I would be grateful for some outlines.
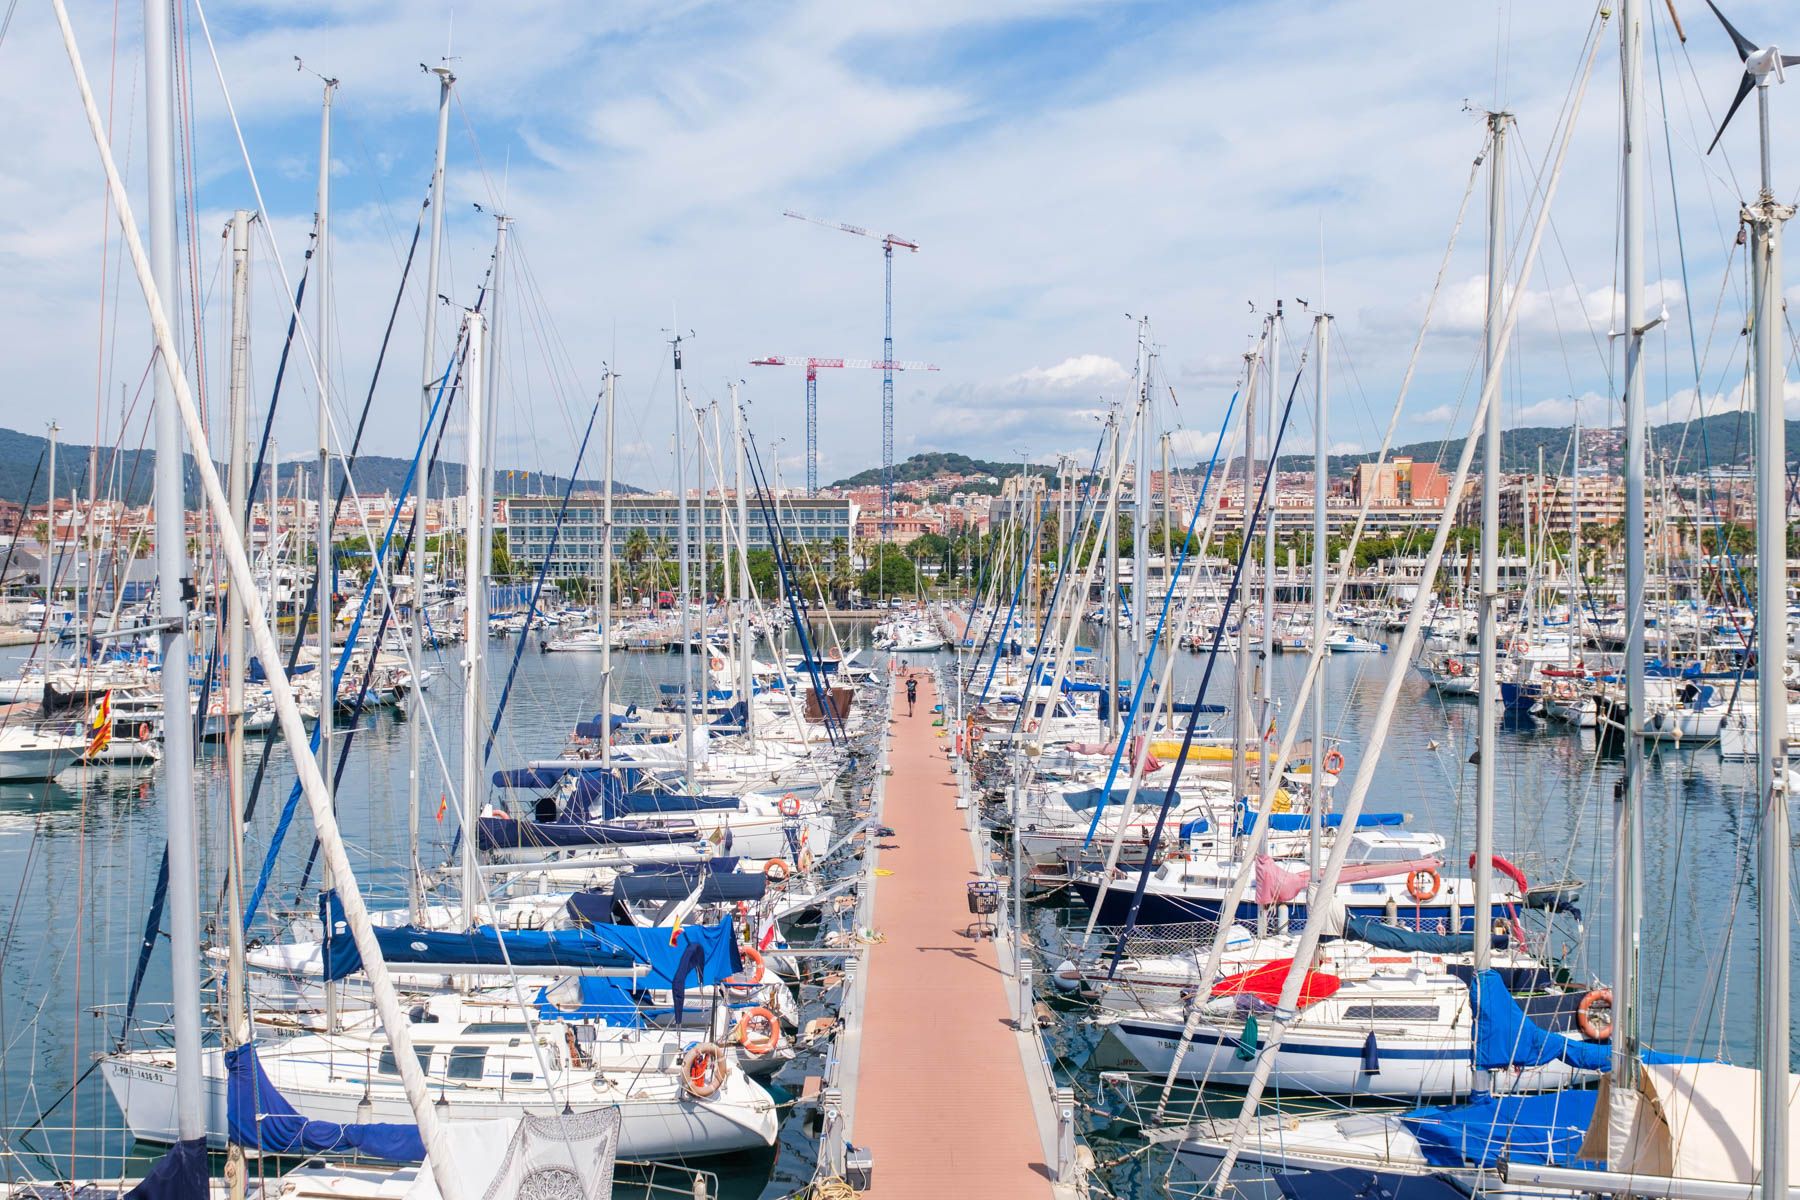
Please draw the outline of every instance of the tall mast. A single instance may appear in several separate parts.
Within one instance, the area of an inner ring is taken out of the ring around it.
[[[479,465],[485,461],[486,377],[484,372],[485,326],[480,313],[468,309],[463,316],[466,341],[464,379],[467,425],[465,544],[465,653],[463,755],[463,835],[461,839],[461,882],[464,927],[474,927],[479,921],[479,880],[477,864],[477,833],[482,787],[482,663],[487,637],[486,593],[481,542],[484,472]]]
[[[1279,478],[1277,473],[1272,475],[1268,510],[1263,521],[1263,572],[1262,641],[1259,677],[1259,722],[1256,732],[1259,749],[1258,770],[1259,792],[1266,794],[1271,786],[1269,775],[1270,757],[1266,752],[1266,732],[1273,720],[1274,710],[1272,671],[1275,618],[1275,533]],[[1270,405],[1265,417],[1265,431],[1272,473],[1278,434],[1277,414],[1282,406],[1280,387],[1280,345],[1282,302],[1277,300],[1271,324],[1269,384]]]
[[[1574,415],[1573,442],[1571,457],[1570,540],[1569,548],[1570,576],[1568,587],[1570,614],[1569,630],[1571,635],[1570,656],[1573,660],[1578,639],[1582,636],[1582,577],[1580,551],[1581,528],[1580,519],[1581,491],[1581,426],[1578,406]]]
[[[430,414],[438,384],[439,369],[436,362],[437,301],[444,217],[444,190],[450,99],[456,76],[442,66],[431,71],[438,77],[439,97],[435,155],[429,202],[431,217],[424,313],[420,406],[420,434],[422,441],[429,435]],[[422,922],[424,905],[420,848],[423,728],[422,714],[423,692],[415,678],[408,697],[408,796],[409,848],[408,895],[413,922]],[[421,472],[415,485],[413,535],[408,557],[412,588],[410,646],[412,670],[423,673],[425,612],[426,542],[425,506],[428,492],[428,472]]]
[[[178,364],[154,371],[155,425],[154,494],[159,607],[160,680],[164,717],[164,802],[168,841],[170,954],[176,1063],[176,1127],[181,1143],[206,1138],[207,1125],[201,1054],[199,871],[192,770],[193,738],[189,689],[188,572],[183,465],[183,431],[171,374]],[[176,270],[175,171],[171,9],[165,0],[145,0],[145,92],[147,99],[147,171],[149,188],[150,266],[155,289],[172,302],[178,294]]]
[[[336,700],[333,655],[333,603],[334,565],[331,552],[332,514],[327,498],[331,493],[331,464],[329,444],[329,410],[331,325],[330,234],[329,229],[331,108],[337,80],[326,79],[323,86],[318,190],[317,299],[317,329],[316,333],[318,480],[316,511],[317,612],[319,655],[315,675],[319,687],[317,764],[327,787],[331,788],[333,730]],[[326,984],[326,1028],[336,1027],[337,987]],[[324,889],[330,890],[335,882],[328,863],[322,873]]]
[[[1174,518],[1172,479],[1170,467],[1170,432],[1164,431],[1160,437],[1164,579],[1165,590],[1174,585],[1174,557],[1172,551],[1172,529]],[[1172,731],[1176,727],[1174,710],[1175,696],[1173,686],[1165,689],[1164,701],[1166,706],[1163,728]],[[1165,631],[1165,637],[1176,636],[1170,631]],[[1145,733],[1150,733],[1150,727],[1146,724]]]
[[[1122,609],[1119,596],[1120,572],[1118,545],[1118,520],[1115,512],[1107,522],[1106,535],[1109,652],[1107,656],[1108,674],[1105,685],[1108,702],[1108,738],[1118,736],[1120,726],[1117,684],[1122,675],[1121,650],[1121,633]],[[1110,462],[1109,485],[1115,495],[1122,491],[1122,441],[1124,432],[1119,423],[1119,413],[1115,407],[1110,434]],[[1029,532],[1021,514],[1021,555],[1029,554]],[[1025,476],[1022,471],[1020,479],[1022,493]],[[1025,563],[1021,561],[1021,574],[1025,569]]]
[[[697,638],[702,646],[707,646],[709,577],[707,570],[707,551],[706,498],[708,467],[703,419],[699,409],[691,409],[684,415],[693,422],[696,436],[696,456],[695,460],[697,503],[697,568],[699,580],[699,618]],[[695,694],[699,702],[703,719],[706,712],[707,696],[711,686],[710,651],[701,656],[701,681]]]
[[[1326,635],[1327,537],[1327,505],[1329,456],[1328,423],[1328,356],[1330,316],[1321,312],[1315,319],[1315,335],[1317,340],[1313,499],[1314,510],[1311,573],[1313,650],[1316,655]],[[1312,905],[1318,904],[1317,886],[1323,859],[1322,827],[1329,802],[1322,767],[1326,754],[1324,705],[1312,702],[1312,751],[1309,778],[1312,785],[1311,810],[1309,825],[1309,878],[1313,884]]]
[[[694,790],[695,774],[694,751],[692,629],[690,598],[689,530],[685,456],[686,452],[685,426],[688,420],[682,375],[681,338],[677,333],[673,339],[673,360],[676,438],[675,443],[675,475],[677,498],[677,535],[679,632],[681,640],[681,681],[684,784],[690,795]]]
[[[246,643],[245,589],[227,582],[226,668],[227,672],[225,707],[228,740],[227,805],[230,834],[226,896],[228,946],[226,1047],[240,1046],[250,1039],[245,999],[245,951],[242,912]],[[236,210],[230,225],[232,253],[231,320],[228,421],[230,448],[228,484],[231,509],[241,537],[249,544],[249,527],[245,519],[248,494],[248,331],[249,211]],[[226,1173],[232,1200],[241,1200],[245,1192],[244,1150],[234,1140],[228,1150]]]
[[[480,546],[480,582],[485,594],[493,573],[494,513],[494,455],[498,438],[497,414],[499,410],[502,380],[500,369],[510,217],[500,213],[497,217],[492,281],[489,292],[486,343],[487,386],[485,393],[483,458],[470,466],[482,473],[481,490],[482,502],[476,527]],[[529,619],[528,627],[520,633],[522,637],[530,637]],[[485,622],[481,629],[486,637]]]
[[[747,555],[748,505],[746,487],[746,470],[742,407],[738,398],[738,385],[734,382],[729,389],[733,416],[733,478],[737,516],[738,538],[737,543],[740,635],[738,644],[739,652],[740,696],[744,703],[743,733],[747,741],[754,745],[754,720],[752,714],[754,695],[753,646],[750,624],[752,590]]]
[[[1614,995],[1612,1036],[1614,1094],[1635,1095],[1639,1069],[1637,1009],[1640,917],[1642,900],[1642,800],[1644,781],[1644,747],[1638,730],[1646,715],[1645,660],[1647,415],[1643,387],[1643,199],[1645,130],[1642,77],[1643,0],[1623,0],[1620,25],[1622,128],[1621,256],[1625,353],[1625,514],[1624,518],[1626,711],[1624,715],[1624,784],[1615,808],[1612,990]]]
[[[1789,1180],[1788,1110],[1790,1101],[1790,826],[1787,789],[1786,614],[1787,549],[1786,443],[1783,402],[1785,386],[1781,237],[1783,223],[1794,215],[1794,207],[1778,203],[1772,190],[1769,115],[1769,77],[1774,61],[1794,65],[1771,45],[1758,53],[1763,65],[1756,73],[1762,182],[1756,204],[1746,207],[1741,219],[1750,224],[1753,277],[1752,347],[1757,415],[1757,549],[1758,797],[1761,807],[1758,876],[1761,1103],[1761,1180]]]
[[[601,761],[603,769],[611,768],[612,702],[611,690],[613,621],[613,489],[616,373],[609,367],[605,380],[605,453],[602,543],[602,571],[599,627],[601,631],[601,710],[602,732]]]
[[[1235,805],[1248,795],[1248,772],[1247,755],[1252,708],[1249,626],[1250,571],[1246,570],[1237,596],[1238,624],[1234,678],[1232,800]],[[1246,353],[1246,382],[1244,386],[1244,475],[1241,511],[1240,553],[1247,554],[1247,541],[1252,536],[1251,511],[1254,486],[1256,447],[1255,423],[1260,351]],[[1231,596],[1227,595],[1221,602],[1220,622],[1229,621]]]
[[[1150,509],[1151,420],[1149,387],[1148,318],[1138,320],[1137,342],[1138,404],[1138,445],[1136,454],[1133,535],[1133,577],[1131,601],[1134,661],[1130,675],[1135,681],[1142,675],[1144,659],[1148,651],[1149,639],[1145,610],[1149,590],[1147,560],[1149,551]],[[1140,721],[1152,715],[1141,712],[1141,706],[1138,715]]]
[[[47,667],[54,640],[52,624],[55,530],[55,476],[57,437],[61,427],[53,420],[47,428],[48,446],[48,467],[46,515],[46,526],[40,570],[44,601],[41,647],[44,660]]]
[[[730,548],[730,522],[727,516],[725,500],[725,466],[720,407],[715,401],[711,406],[713,431],[713,450],[712,469],[720,534],[718,553],[721,575],[721,623],[731,666],[731,673],[735,675],[737,638],[731,615],[732,579],[732,566]],[[744,699],[740,681],[732,687],[734,702]],[[736,383],[729,385],[728,394],[735,398]]]
[[[1497,635],[1500,543],[1498,497],[1501,462],[1500,404],[1495,400],[1487,406],[1483,435],[1484,462],[1481,479],[1481,561],[1478,608],[1478,719],[1473,884],[1474,970],[1487,970],[1491,959],[1493,816],[1496,775],[1499,689],[1497,651]],[[1484,389],[1492,390],[1503,351],[1500,339],[1505,299],[1505,134],[1510,114],[1492,111],[1487,117],[1490,133],[1488,157],[1487,304],[1484,325]],[[1477,1090],[1486,1091],[1485,1073],[1477,1081]]]

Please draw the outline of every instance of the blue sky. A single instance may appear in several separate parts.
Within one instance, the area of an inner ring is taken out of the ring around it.
[[[360,4],[221,4],[207,13],[269,212],[255,260],[255,390],[266,398],[285,317],[276,253],[292,277],[315,203],[318,71],[341,78],[334,128],[335,412],[346,431],[364,394],[429,169],[436,86],[418,67],[449,55],[457,76],[442,294],[467,304],[487,264],[496,207],[516,220],[502,341],[502,465],[564,471],[606,361],[622,371],[620,475],[653,486],[670,480],[673,415],[665,330],[689,329],[689,394],[704,403],[741,378],[758,438],[800,477],[802,375],[746,365],[763,353],[880,356],[881,264],[878,245],[781,218],[788,207],[917,239],[922,249],[895,262],[895,354],[942,367],[898,380],[897,454],[949,448],[998,458],[1087,452],[1098,410],[1130,391],[1134,314],[1150,314],[1179,454],[1207,450],[1256,321],[1250,306],[1320,298],[1338,317],[1334,445],[1373,447],[1399,381],[1481,136],[1479,109],[1499,100],[1519,115],[1508,191],[1516,230],[1577,67],[1593,9],[1567,0],[1458,6],[1376,0],[1283,6],[1014,0],[968,4]],[[119,281],[116,238],[105,240],[100,178],[47,5],[22,6],[0,51],[12,170],[0,182],[0,256],[19,304],[0,399],[0,423],[35,432],[53,411],[74,440],[116,435],[120,386],[134,395],[148,360],[141,301]],[[1664,59],[1651,65],[1652,307],[1672,312],[1653,359],[1653,408],[1677,419],[1697,412],[1664,136],[1673,146],[1706,405],[1735,402],[1739,282],[1723,276],[1741,183],[1755,176],[1748,120],[1710,161],[1699,156],[1738,70],[1721,31],[1693,0],[1676,0],[1690,40],[1677,46],[1662,3],[1648,5]],[[1541,269],[1529,292],[1504,405],[1512,424],[1612,419],[1608,339],[1615,289],[1617,35],[1606,31]],[[209,400],[218,409],[224,309],[217,233],[233,206],[255,206],[195,10],[188,8],[196,249]],[[1479,188],[1401,426],[1404,439],[1452,431],[1474,400],[1467,383],[1479,340],[1482,256]],[[84,3],[71,8],[86,60],[140,197],[142,133],[139,9]],[[842,370],[820,378],[822,476],[829,479],[878,463],[879,373]],[[422,269],[408,287],[371,421],[370,449],[404,455],[416,434],[424,303]],[[296,370],[278,424],[284,458],[310,449],[315,388]],[[1746,0],[1730,10],[1750,36],[1800,41],[1791,11]],[[1774,94],[1778,145],[1800,125],[1800,95]],[[439,311],[440,345],[455,315]]]

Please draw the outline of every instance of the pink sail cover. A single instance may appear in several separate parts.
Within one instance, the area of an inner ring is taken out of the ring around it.
[[[1278,905],[1287,903],[1303,894],[1310,878],[1310,871],[1294,871],[1281,867],[1268,854],[1260,854],[1255,863],[1256,902],[1260,905]],[[1408,861],[1346,865],[1340,873],[1339,883],[1347,883],[1398,876],[1404,877],[1421,870],[1441,871],[1443,862],[1435,857]]]

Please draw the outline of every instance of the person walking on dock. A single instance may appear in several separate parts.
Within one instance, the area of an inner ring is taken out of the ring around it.
[[[906,681],[906,696],[908,707],[908,717],[913,716],[916,702],[918,685],[917,678],[909,675]]]

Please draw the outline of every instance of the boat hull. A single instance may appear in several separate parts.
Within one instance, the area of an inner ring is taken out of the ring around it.
[[[572,1103],[577,1112],[617,1105],[622,1115],[619,1158],[659,1160],[763,1148],[773,1144],[778,1123],[773,1101],[750,1104],[680,1098],[641,1098],[620,1092],[603,1103]],[[174,1067],[172,1059],[136,1055],[105,1059],[101,1070],[134,1138],[147,1143],[171,1144],[177,1140]],[[342,1124],[375,1122],[413,1124],[412,1112],[396,1087],[372,1089],[369,1108],[358,1112],[364,1094],[360,1078],[366,1068],[361,1056],[345,1052],[339,1087],[328,1091],[274,1079],[283,1096],[306,1118]],[[540,1090],[518,1098],[501,1098],[492,1090],[438,1086],[432,1089],[441,1096],[439,1119],[450,1126],[469,1121],[517,1121],[522,1115],[554,1116],[562,1111],[561,1101]],[[205,1089],[208,1147],[224,1149],[227,1137],[226,1083],[220,1051],[208,1050]]]

